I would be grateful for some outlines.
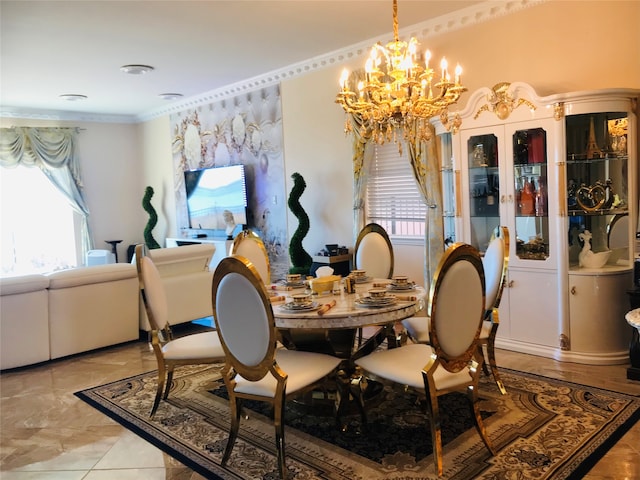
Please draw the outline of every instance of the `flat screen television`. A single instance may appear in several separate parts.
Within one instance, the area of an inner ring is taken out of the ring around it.
[[[224,230],[232,223],[236,225],[244,225],[248,222],[246,213],[247,205],[247,195],[244,165],[227,166],[186,171],[184,173],[189,223],[189,227],[193,229]]]

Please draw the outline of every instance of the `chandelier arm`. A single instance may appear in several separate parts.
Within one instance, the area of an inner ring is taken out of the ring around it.
[[[394,41],[397,42],[399,41],[398,26],[397,5],[397,0],[393,0],[393,25],[394,37]]]

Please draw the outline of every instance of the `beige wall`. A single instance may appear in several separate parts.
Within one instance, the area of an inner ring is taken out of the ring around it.
[[[475,89],[505,81],[523,81],[529,83],[542,95],[578,90],[619,87],[640,87],[640,1],[558,1],[554,0],[505,16],[423,41],[423,47],[431,49],[436,59],[444,55],[452,62],[460,62],[464,68],[463,79],[470,91],[463,96],[463,105]],[[153,234],[160,243],[179,231],[175,221],[170,125],[168,116],[138,125],[65,122],[83,128],[79,142],[96,246],[101,246],[105,239],[122,238],[124,245],[141,241],[147,216],[140,205],[145,186],[151,185],[156,193],[152,201],[160,220]],[[343,131],[344,116],[334,101],[342,65],[336,65],[283,82],[282,87],[285,168],[288,193],[292,185],[291,174],[298,171],[309,185],[300,200],[310,217],[311,230],[304,241],[305,248],[313,254],[326,243],[352,244],[352,179],[350,138],[346,138]],[[398,246],[396,269],[417,279],[422,277],[422,247]],[[2,125],[64,124],[60,122],[1,119]],[[295,217],[289,216],[289,232],[293,232],[297,225]],[[350,64],[351,69],[362,67],[363,59]]]

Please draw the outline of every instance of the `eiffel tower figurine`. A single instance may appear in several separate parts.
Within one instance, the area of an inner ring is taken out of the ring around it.
[[[598,158],[602,158],[603,152],[598,146],[596,140],[595,130],[594,123],[594,119],[592,116],[590,119],[590,125],[589,136],[586,149],[586,159],[593,159],[594,157]]]

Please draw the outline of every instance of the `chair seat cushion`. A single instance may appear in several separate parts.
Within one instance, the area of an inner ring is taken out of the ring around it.
[[[424,392],[424,383],[421,370],[431,364],[431,355],[435,353],[431,346],[423,344],[410,344],[402,347],[375,352],[354,362],[368,372],[382,378],[392,381],[401,385],[406,385]],[[456,373],[449,372],[439,365],[434,373],[434,378],[437,390],[442,390],[467,385],[470,380],[470,374],[467,367]]]
[[[276,361],[279,366],[288,376],[286,388],[286,394],[292,393],[313,384],[333,371],[341,361],[341,359],[324,354],[283,349],[277,349],[276,354]],[[236,392],[241,393],[258,395],[266,397],[274,397],[277,383],[274,377],[269,374],[261,380],[256,382],[250,382],[240,376],[236,376]]]
[[[411,339],[418,343],[430,344],[430,336],[429,332],[430,326],[430,318],[425,316],[419,317],[415,316],[402,320],[402,324],[407,331]]]
[[[218,357],[223,359],[225,355],[218,336],[217,332],[211,331],[189,335],[175,339],[164,345],[162,349],[166,360],[184,360],[202,358],[213,358]]]

